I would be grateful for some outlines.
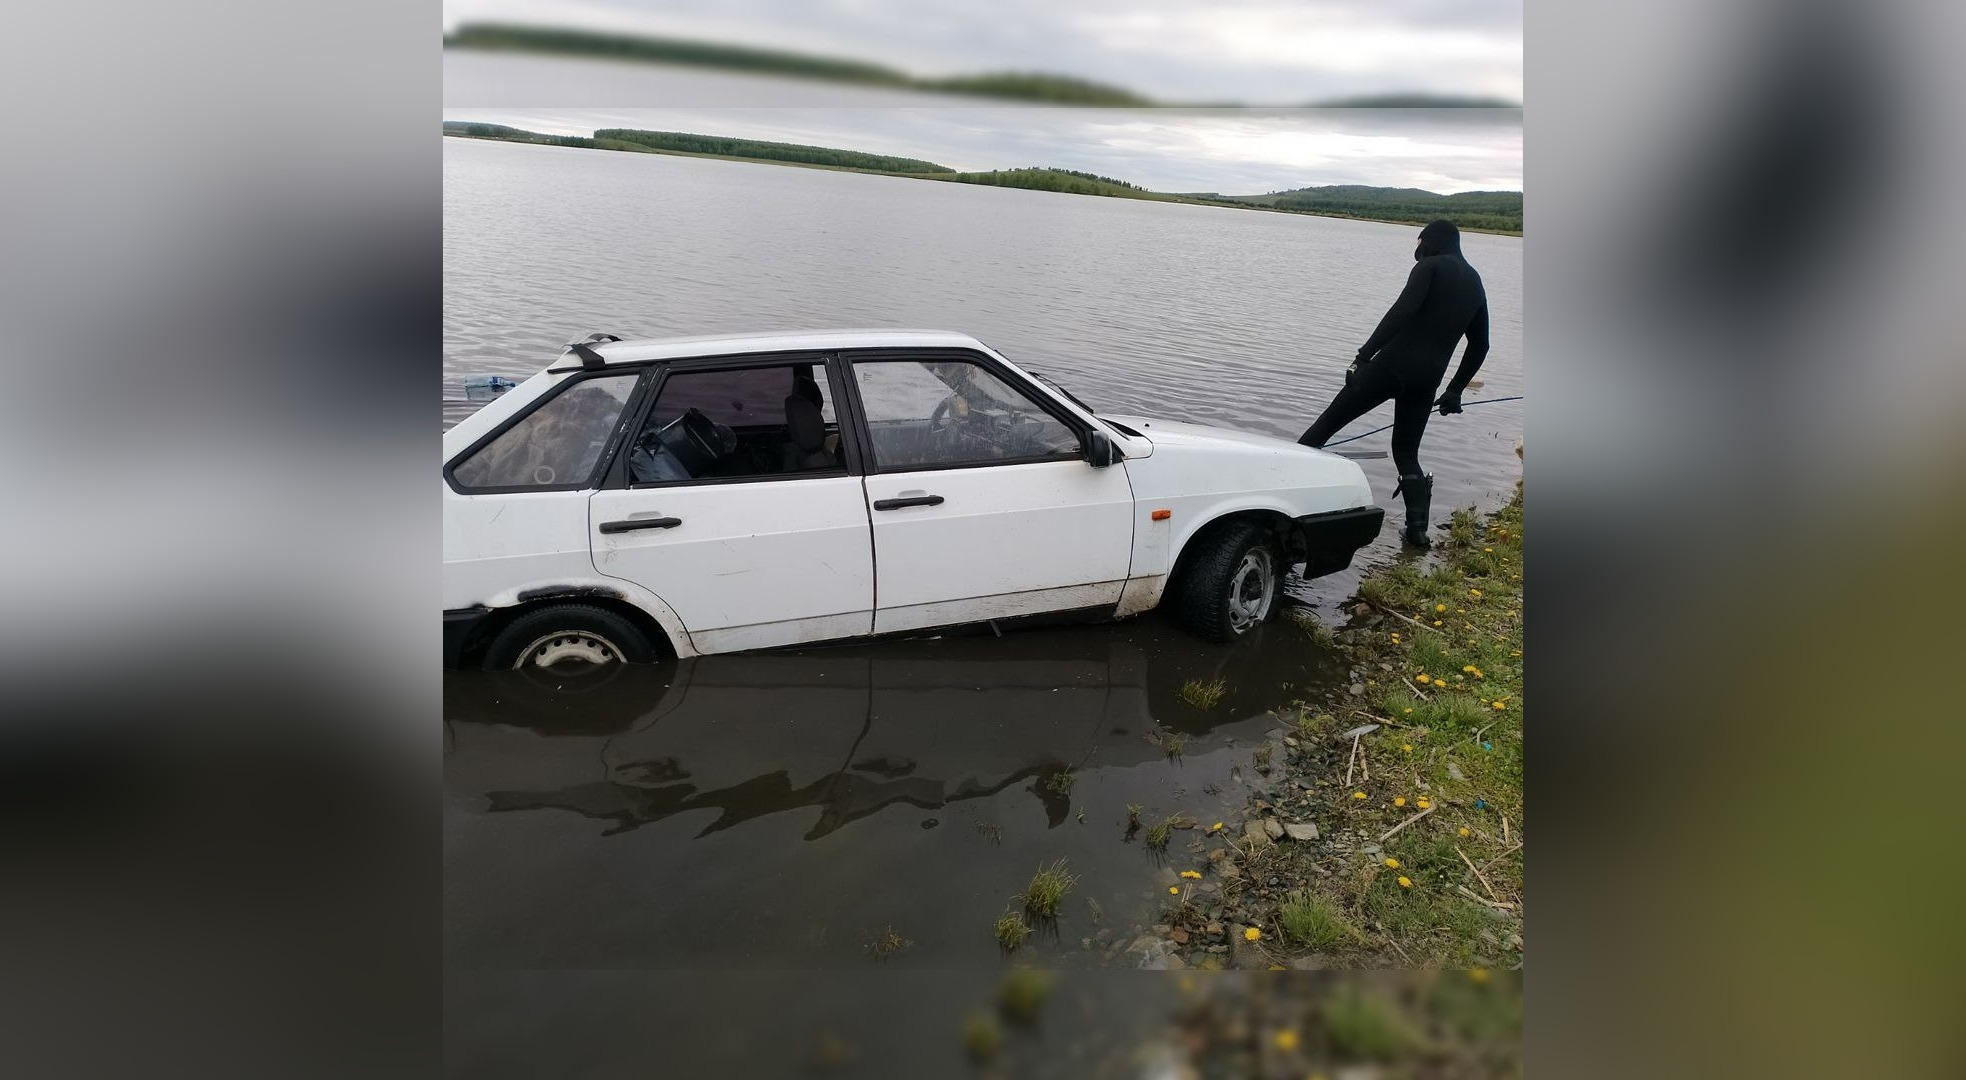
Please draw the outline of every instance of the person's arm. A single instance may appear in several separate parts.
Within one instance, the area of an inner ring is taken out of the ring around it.
[[[1361,363],[1368,360],[1411,323],[1420,309],[1429,289],[1434,268],[1433,260],[1425,260],[1415,265],[1402,292],[1388,310],[1368,340],[1358,351],[1357,358]]]
[[[1449,381],[1438,403],[1442,416],[1461,412],[1461,395],[1482,366],[1489,349],[1489,316],[1485,299],[1465,331],[1467,343],[1462,360],[1454,375]]]

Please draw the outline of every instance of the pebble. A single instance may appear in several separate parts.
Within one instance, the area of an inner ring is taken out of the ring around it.
[[[1365,689],[1364,685],[1360,683],[1351,683],[1348,688],[1348,693],[1353,696],[1363,696]]]
[[[1273,818],[1265,818],[1262,824],[1264,831],[1271,840],[1281,840],[1286,834],[1284,826]]]
[[[1283,826],[1283,831],[1289,838],[1299,841],[1311,841],[1319,838],[1319,833],[1315,823],[1291,823]]]

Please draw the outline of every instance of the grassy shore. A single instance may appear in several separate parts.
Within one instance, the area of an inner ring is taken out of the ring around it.
[[[1365,578],[1347,628],[1335,632],[1307,622],[1305,633],[1348,657],[1353,682],[1284,716],[1250,763],[1262,782],[1246,813],[1188,849],[1204,879],[1168,899],[1161,919],[1185,963],[1197,966],[1275,967],[1438,966],[1481,969],[1518,966],[1522,947],[1523,727],[1522,509],[1519,496],[1486,518],[1458,511],[1428,570],[1403,562]]]

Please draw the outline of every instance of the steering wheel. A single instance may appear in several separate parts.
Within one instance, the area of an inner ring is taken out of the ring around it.
[[[949,436],[959,424],[966,422],[969,410],[966,401],[958,394],[951,394],[940,402],[933,410],[929,419],[929,429],[931,438],[939,438]]]

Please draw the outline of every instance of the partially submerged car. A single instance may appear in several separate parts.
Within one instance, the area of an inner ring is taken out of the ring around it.
[[[966,335],[933,331],[867,330],[627,341],[598,334],[447,431],[443,440],[445,662],[500,668],[628,662],[836,641],[1062,613],[1121,619],[1169,602],[1183,625],[1209,641],[1232,642],[1271,616],[1291,566],[1310,578],[1342,569],[1379,533],[1384,517],[1355,461],[1269,437],[1134,417],[1096,415],[1071,395]]]

